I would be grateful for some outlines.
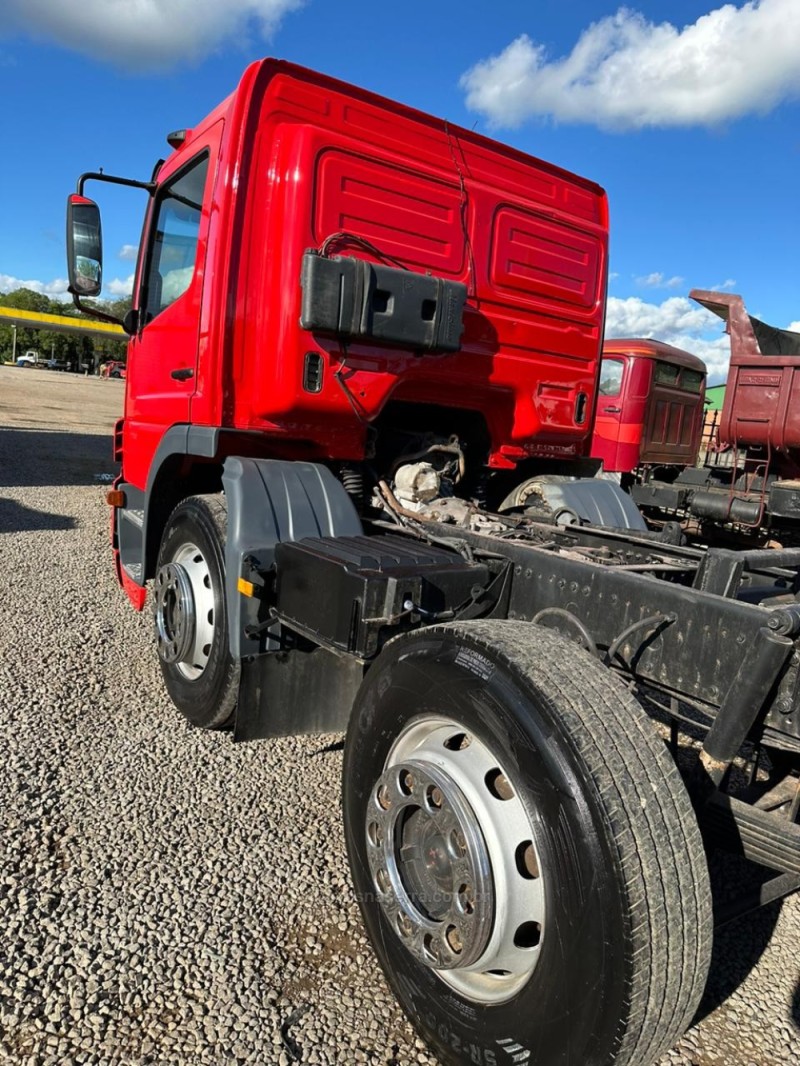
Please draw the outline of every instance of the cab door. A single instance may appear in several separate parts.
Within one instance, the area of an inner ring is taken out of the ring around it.
[[[601,459],[605,472],[619,472],[624,469],[619,464],[620,435],[623,406],[622,398],[626,373],[626,358],[619,356],[604,356],[602,359],[591,454],[593,458]]]
[[[198,142],[184,161],[180,156],[159,174],[159,188],[150,208],[144,246],[140,254],[137,301],[138,331],[129,344],[124,446],[125,480],[145,489],[152,459],[165,432],[172,426],[190,422],[190,407],[198,376],[198,347],[213,185],[216,171],[222,125],[220,120]]]

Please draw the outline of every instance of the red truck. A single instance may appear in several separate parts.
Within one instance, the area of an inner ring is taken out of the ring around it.
[[[713,925],[708,870],[701,839],[742,852],[777,872],[758,897],[736,900],[727,918],[800,886],[800,832],[777,802],[767,811],[734,790],[728,770],[748,737],[776,756],[767,789],[791,789],[800,750],[796,646],[800,613],[782,600],[748,603],[738,591],[800,564],[800,553],[722,553],[660,543],[630,516],[626,496],[609,480],[576,481],[553,486],[573,524],[496,511],[512,485],[588,450],[598,381],[606,289],[607,203],[599,186],[464,129],[296,66],[268,59],[250,66],[235,92],[195,128],[169,135],[173,152],[148,181],[85,173],[68,205],[68,265],[75,303],[101,290],[100,212],[83,193],[89,180],[143,187],[149,196],[130,314],[125,411],[113,438],[122,473],[109,495],[117,576],[136,608],[152,598],[156,645],[167,689],[179,710],[196,726],[230,729],[235,740],[346,729],[342,810],[351,872],[369,937],[399,1001],[443,1063],[491,1066],[506,1062],[651,1064],[690,1021],[706,980]],[[679,721],[679,699],[690,701],[706,731],[687,785],[636,694],[643,688]]]
[[[703,429],[706,365],[696,356],[659,341],[648,339],[606,339],[604,343],[591,455],[601,460],[605,473],[636,474],[647,480],[654,470],[662,476],[695,464],[698,457]]]
[[[730,339],[730,365],[721,415],[714,440],[702,468],[688,468],[675,478],[662,479],[663,471],[655,471],[652,477],[632,490],[639,505],[672,516],[677,515],[698,522],[706,540],[716,540],[723,536],[799,543],[800,529],[800,412],[797,395],[800,378],[800,334],[772,327],[748,314],[741,295],[694,289],[689,295],[724,320]]]

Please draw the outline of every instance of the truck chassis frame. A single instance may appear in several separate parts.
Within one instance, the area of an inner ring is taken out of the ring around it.
[[[671,718],[673,753],[680,723],[687,720],[705,733],[687,785],[707,843],[742,854],[778,874],[756,897],[749,893],[718,916],[722,921],[800,889],[800,835],[797,778],[780,779],[780,767],[800,757],[800,660],[794,646],[800,631],[800,606],[793,597],[800,580],[800,549],[735,551],[672,545],[624,531],[579,525],[562,527],[504,515],[490,533],[397,514],[397,523],[365,523],[372,536],[308,538],[278,543],[271,552],[243,551],[241,573],[255,593],[238,599],[245,609],[240,700],[234,735],[237,741],[291,733],[345,729],[357,690],[376,653],[392,636],[444,620],[509,619],[545,626],[585,648],[651,702],[654,694],[667,701],[657,705]],[[365,558],[383,543],[391,543],[396,558],[420,548],[459,560],[479,576],[467,603],[452,591],[435,612],[406,599],[404,611],[360,617],[362,636],[352,620],[350,634],[334,633],[320,614],[317,585],[300,592],[291,575],[308,567],[309,551],[329,568],[322,571],[338,616],[349,617],[346,602],[355,595],[344,578],[359,577],[358,605],[386,602],[387,573]],[[730,792],[731,768],[746,741],[754,746],[751,786],[740,797]],[[772,753],[777,767],[766,784],[755,783],[762,748]],[[769,797],[782,787],[787,796],[770,807]],[[348,559],[336,555],[346,540]],[[228,566],[238,557],[228,544]]]

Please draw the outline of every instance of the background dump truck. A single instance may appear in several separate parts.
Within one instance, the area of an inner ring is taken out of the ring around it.
[[[741,295],[693,289],[690,295],[725,321],[731,344],[730,366],[722,412],[702,468],[688,468],[667,485],[660,473],[632,491],[640,506],[695,520],[706,540],[717,540],[723,536],[765,540],[776,537],[784,543],[800,544],[800,378],[800,334],[771,327],[748,314]]]
[[[668,545],[650,534],[618,486],[601,478],[557,485],[572,525],[496,510],[516,484],[588,450],[599,374],[606,284],[607,205],[599,186],[452,125],[292,65],[269,60],[251,65],[235,92],[195,128],[170,134],[173,152],[149,182],[85,174],[68,205],[68,261],[75,299],[98,292],[102,267],[99,212],[83,192],[89,179],[136,185],[150,194],[133,295],[125,407],[113,444],[123,472],[112,490],[114,559],[120,581],[136,608],[152,599],[156,642],[166,686],[179,710],[197,726],[230,729],[235,740],[346,729],[342,809],[350,864],[367,931],[398,1000],[445,1064],[652,1063],[689,1023],[705,983],[714,927],[704,843],[736,849],[775,872],[756,899],[738,900],[726,917],[800,886],[800,828],[794,822],[799,742],[797,552],[724,552]],[[702,738],[683,779],[638,695],[676,722],[688,714]],[[729,770],[748,740],[764,771],[750,790]]]

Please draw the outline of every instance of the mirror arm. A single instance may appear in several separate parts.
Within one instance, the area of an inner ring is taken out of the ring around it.
[[[123,320],[91,306],[82,303],[80,297],[77,293],[72,292],[73,300],[75,307],[84,314],[110,323],[118,325],[124,328],[124,324]]]
[[[156,192],[158,186],[155,180],[147,182],[110,175],[100,172],[87,172],[81,175],[77,184],[77,194],[83,197],[85,183],[90,180],[143,189],[151,196]],[[116,316],[112,315],[81,302],[80,296],[70,288],[74,305],[82,314],[120,326],[131,336],[131,331],[125,328],[125,322]],[[158,165],[154,171],[154,178],[158,171]]]
[[[156,181],[144,182],[133,179],[124,178],[106,174],[101,171],[99,172],[87,172],[81,175],[78,181],[77,188],[78,195],[84,196],[84,186],[87,180],[95,180],[107,183],[114,184],[143,189],[151,195],[155,192],[158,187]]]

